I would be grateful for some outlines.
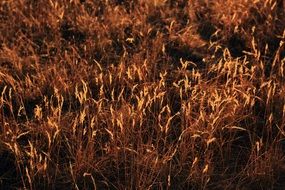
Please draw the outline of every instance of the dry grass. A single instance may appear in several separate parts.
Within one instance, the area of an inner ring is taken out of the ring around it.
[[[107,1],[75,0],[38,0],[2,0],[0,5],[0,189],[275,189],[285,188],[285,95],[285,25],[284,0],[220,0],[214,1],[202,0],[152,0],[111,0]]]

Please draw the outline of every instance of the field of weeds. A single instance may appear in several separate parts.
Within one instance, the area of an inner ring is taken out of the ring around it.
[[[209,189],[285,189],[285,0],[279,0],[136,0],[0,0],[0,189],[116,189],[120,190]]]

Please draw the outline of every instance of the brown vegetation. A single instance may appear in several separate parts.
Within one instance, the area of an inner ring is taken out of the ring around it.
[[[284,0],[218,0],[214,1],[202,0],[133,0],[48,0],[1,0],[0,5],[0,188],[6,189],[278,189],[285,187],[285,95],[285,23]]]

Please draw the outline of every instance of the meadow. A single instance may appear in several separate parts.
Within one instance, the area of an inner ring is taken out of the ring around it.
[[[285,189],[285,0],[277,0],[133,0],[0,0],[0,189],[73,189],[78,190],[91,189],[144,190],[229,189]]]

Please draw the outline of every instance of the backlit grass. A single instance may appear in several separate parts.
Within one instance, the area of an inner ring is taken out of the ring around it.
[[[0,188],[5,189],[195,189],[281,189],[285,187],[285,140],[285,4],[284,0],[222,0],[211,1],[205,0],[136,0],[132,1],[126,0],[48,0],[1,0],[0,5]]]

